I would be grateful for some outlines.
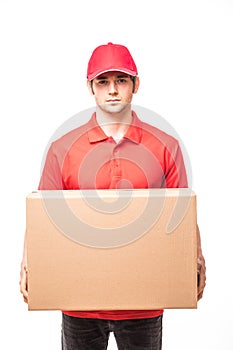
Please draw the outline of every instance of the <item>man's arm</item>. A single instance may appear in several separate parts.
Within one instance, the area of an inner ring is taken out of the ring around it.
[[[51,144],[47,154],[45,163],[38,188],[40,190],[59,190],[63,188],[62,185],[61,167],[53,144]],[[28,304],[28,278],[27,255],[27,233],[25,232],[23,255],[21,264],[20,281],[20,291],[23,295],[24,301]],[[65,157],[61,158],[62,160]]]
[[[27,304],[28,302],[28,280],[27,261],[27,235],[25,231],[24,245],[22,262],[21,263],[20,282],[20,291],[23,295],[24,300]]]
[[[181,149],[178,142],[176,143],[174,148],[168,153],[173,156],[167,158],[170,159],[170,163],[168,162],[169,166],[168,168],[169,170],[166,177],[166,187],[184,187],[184,188],[188,187],[188,183],[187,178],[185,166]],[[197,226],[197,264],[198,282],[198,286],[197,299],[199,300],[202,298],[204,289],[206,284],[206,270],[205,261],[204,257],[202,253],[200,233],[198,225]]]
[[[199,227],[197,225],[197,263],[198,281],[198,300],[200,300],[202,298],[204,289],[206,284],[206,270],[205,261],[204,257],[202,253],[201,242]]]

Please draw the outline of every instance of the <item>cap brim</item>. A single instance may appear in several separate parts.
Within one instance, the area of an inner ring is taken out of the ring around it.
[[[120,72],[133,76],[137,76],[137,72],[131,70],[119,68],[109,68],[111,69],[107,69],[99,72],[95,72],[91,74],[87,77],[88,80],[92,80],[101,75],[107,72],[111,72],[115,71]]]

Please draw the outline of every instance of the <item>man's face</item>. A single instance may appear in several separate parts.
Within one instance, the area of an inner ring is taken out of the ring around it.
[[[121,72],[107,72],[95,78],[92,83],[92,91],[95,97],[96,103],[102,111],[109,113],[119,113],[125,110],[130,104],[132,100],[133,94],[137,92],[139,84],[139,80],[137,77],[134,88],[133,83],[129,75]],[[89,86],[90,89],[90,83]]]

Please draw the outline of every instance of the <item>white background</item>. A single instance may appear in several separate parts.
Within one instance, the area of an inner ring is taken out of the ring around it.
[[[232,132],[231,121],[233,114],[233,2],[229,0],[163,1],[88,1],[84,2],[51,0],[31,1],[1,0],[0,7],[1,64],[0,69],[1,161],[1,264],[1,344],[5,344],[3,349],[60,349],[60,312],[28,312],[19,292],[19,274],[25,224],[25,196],[38,186],[42,156],[48,141],[56,129],[66,120],[78,112],[93,106],[93,101],[86,88],[86,65],[92,51],[96,46],[110,42],[127,45],[137,64],[141,81],[140,89],[133,102],[154,111],[173,125],[184,143],[192,163],[193,187],[198,197],[198,220],[202,236],[202,243],[207,265],[207,285],[203,299],[199,304],[198,310],[169,310],[165,312],[163,350],[191,349],[233,350],[233,297],[232,268]],[[109,344],[109,349],[117,349],[112,335]]]

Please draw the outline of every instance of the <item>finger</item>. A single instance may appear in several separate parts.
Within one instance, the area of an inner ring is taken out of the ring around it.
[[[202,298],[204,290],[206,283],[206,279],[205,272],[202,270],[198,275],[199,284],[198,285],[198,300],[200,300]]]
[[[27,290],[24,289],[20,292],[23,294],[23,298],[25,303],[28,303],[28,294]]]
[[[28,303],[28,293],[26,289],[22,288],[20,289],[22,290],[20,290],[23,296],[24,302],[27,303]]]
[[[24,302],[28,304],[28,297],[24,296],[23,295]]]
[[[200,289],[203,290],[206,284],[206,276],[205,271],[202,270],[200,274]]]
[[[198,301],[203,297],[203,291],[199,293],[198,294],[198,299],[197,297]]]
[[[27,291],[27,280],[25,276],[22,276],[20,282],[20,292],[23,293]]]
[[[28,300],[28,296],[27,279],[27,272],[24,268],[21,272],[20,289],[20,291],[23,295],[24,300],[27,304]]]

